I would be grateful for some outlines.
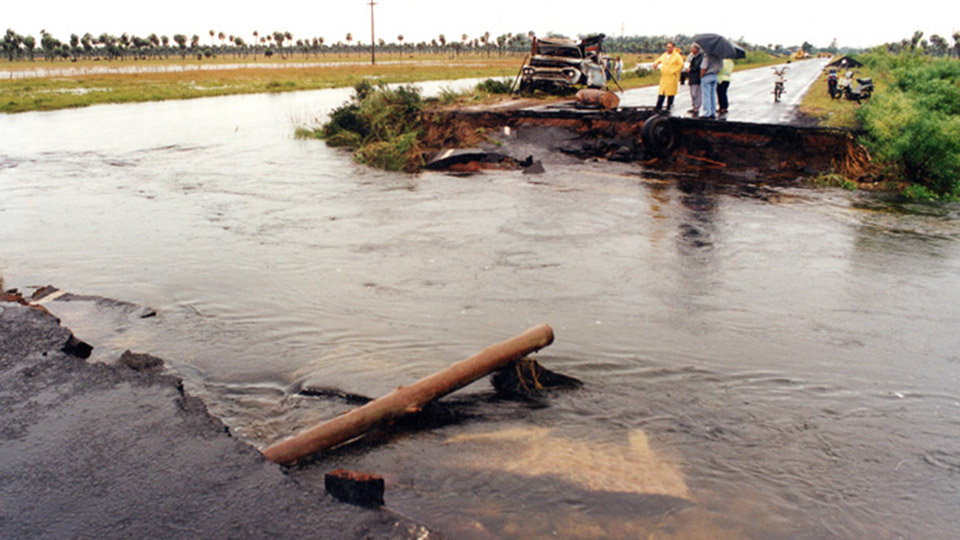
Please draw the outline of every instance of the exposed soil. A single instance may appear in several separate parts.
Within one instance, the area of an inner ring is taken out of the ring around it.
[[[612,111],[582,109],[568,103],[536,108],[525,108],[521,102],[512,107],[480,108],[432,111],[425,114],[425,145],[432,150],[478,146],[495,138],[498,151],[509,153],[511,137],[503,134],[525,131],[527,140],[541,138],[545,149],[562,152],[582,158],[598,158],[639,163],[647,168],[689,171],[712,170],[730,174],[762,175],[766,177],[790,179],[832,172],[854,180],[872,181],[871,172],[873,168],[869,154],[848,131],[838,129],[734,122],[722,122],[659,116],[648,108],[628,108]],[[649,122],[659,123],[657,134],[653,136],[643,127]],[[558,129],[567,132],[569,137],[557,137]]]

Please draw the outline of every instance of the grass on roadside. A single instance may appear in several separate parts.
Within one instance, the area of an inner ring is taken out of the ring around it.
[[[332,111],[326,121],[317,118],[311,126],[301,126],[296,129],[297,138],[316,138],[324,140],[331,146],[349,148],[358,162],[384,170],[415,172],[424,164],[424,151],[430,147],[430,134],[435,127],[424,116],[429,107],[490,101],[511,93],[511,79],[487,79],[477,84],[473,90],[458,92],[446,90],[438,98],[422,98],[419,88],[409,85],[390,87],[382,82],[364,80],[354,85],[354,93],[346,103]],[[476,140],[483,139],[485,134],[476,132],[471,135]]]
[[[485,61],[404,63],[376,65],[344,65],[318,64],[314,66],[282,68],[274,67],[213,70],[84,75],[50,78],[8,79],[0,80],[0,112],[8,113],[81,107],[99,104],[154,101],[230,95],[350,87],[369,77],[389,83],[409,83],[418,81],[511,76],[516,72],[520,60],[512,58],[493,58]]]
[[[825,71],[811,87],[799,105],[798,110],[801,115],[814,120],[821,126],[847,129],[857,131],[861,130],[861,124],[857,118],[857,110],[862,106],[855,101],[840,98],[834,99],[829,96],[827,82],[828,72]],[[872,77],[876,88],[874,94],[884,92],[890,83],[889,77],[868,67],[859,68],[858,77]],[[844,74],[838,70],[838,77]]]

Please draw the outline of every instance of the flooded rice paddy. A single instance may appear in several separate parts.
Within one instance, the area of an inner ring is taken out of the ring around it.
[[[95,345],[94,361],[112,361],[126,348],[163,357],[237,436],[260,448],[350,407],[337,399],[298,395],[303,387],[328,387],[370,396],[383,395],[539,323],[552,324],[557,341],[537,356],[545,366],[584,381],[584,387],[528,403],[496,399],[485,381],[453,394],[458,421],[345,449],[291,474],[303,482],[322,483],[323,473],[339,466],[379,473],[387,478],[386,506],[450,538],[954,538],[960,526],[960,332],[960,212],[956,206],[900,205],[876,195],[802,186],[647,174],[636,165],[578,161],[544,153],[546,175],[494,172],[470,176],[388,173],[367,169],[322,142],[294,140],[294,126],[326,113],[349,97],[347,89],[113,106],[0,117],[0,270],[8,288],[52,284],[72,292],[109,297],[156,309],[160,316],[141,320],[139,309],[94,302],[52,302],[47,306],[81,337]]]

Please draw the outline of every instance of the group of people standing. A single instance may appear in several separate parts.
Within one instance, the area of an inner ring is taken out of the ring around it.
[[[733,59],[722,59],[715,55],[704,52],[698,44],[694,43],[686,60],[672,41],[666,44],[666,52],[653,63],[653,69],[661,68],[661,78],[655,110],[663,110],[666,98],[666,110],[671,111],[681,79],[685,78],[690,90],[692,105],[689,113],[695,117],[714,119],[719,115],[726,114],[729,106],[727,93],[734,64]]]

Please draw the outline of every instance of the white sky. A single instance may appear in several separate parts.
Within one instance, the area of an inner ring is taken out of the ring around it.
[[[644,2],[637,0],[572,1],[488,0],[376,0],[376,37],[392,43],[403,33],[405,43],[428,42],[442,33],[450,43],[467,34],[471,39],[489,31],[493,37],[505,33],[535,31],[539,36],[551,31],[570,36],[600,32],[611,35],[668,35],[714,32],[753,43],[792,46],[808,41],[818,47],[827,47],[835,37],[841,46],[867,47],[911,37],[915,30],[923,30],[925,38],[938,33],[952,45],[952,34],[960,29],[960,2],[949,0],[914,5],[878,0],[871,2],[811,0],[792,2],[772,0],[681,0],[674,2]],[[327,44],[345,40],[347,31],[357,40],[370,42],[370,0],[244,0],[213,2],[206,0],[165,0],[159,3],[110,0],[46,0],[42,2],[9,1],[0,12],[0,33],[10,28],[20,34],[38,37],[42,28],[65,42],[71,33],[150,35],[199,34],[202,44],[210,43],[209,30],[242,36],[249,44],[255,29],[262,35],[276,31],[292,32],[294,39],[324,37]]]

